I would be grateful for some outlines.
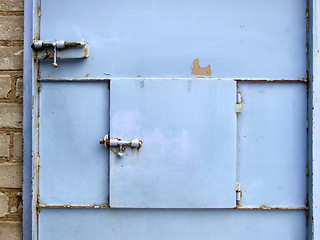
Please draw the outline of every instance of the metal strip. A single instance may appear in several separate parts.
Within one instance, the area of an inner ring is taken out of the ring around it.
[[[258,207],[247,207],[239,205],[234,209],[249,210],[306,210],[309,208],[305,207],[275,207],[263,205]]]
[[[82,209],[91,208],[110,208],[109,204],[64,204],[53,204],[39,203],[38,207],[41,208],[84,208]],[[272,207],[263,205],[258,207],[250,207],[240,206],[240,205],[235,208],[232,209],[251,210],[307,210],[307,208],[305,207]],[[228,209],[230,208],[225,208]]]
[[[32,239],[32,204],[31,200],[32,198],[31,194],[32,190],[32,156],[31,158],[32,150],[32,83],[32,51],[30,47],[29,47],[32,42],[32,35],[33,13],[33,0],[24,0],[24,48],[23,77],[24,81],[23,98],[24,111],[23,116],[23,181],[23,239],[28,240]]]
[[[38,219],[39,215],[37,209],[38,200],[39,192],[39,151],[39,101],[38,88],[39,90],[38,82],[39,74],[39,65],[36,59],[36,52],[33,52],[32,71],[32,240],[38,240]],[[33,40],[40,40],[40,29],[41,7],[41,0],[33,0]]]
[[[109,204],[60,204],[51,204],[39,203],[38,206],[40,208],[109,208]]]
[[[308,115],[309,123],[308,134],[309,144],[308,148],[309,152],[309,188],[308,199],[310,211],[309,210],[308,225],[308,239],[320,239],[320,146],[320,92],[320,32],[320,0],[314,0],[309,2],[309,12],[310,16],[309,31],[309,72],[308,70],[310,80],[309,84],[308,109],[309,110]]]
[[[42,78],[40,77],[39,81],[100,81],[121,80],[138,80],[142,81],[146,80],[208,80],[206,81],[212,80],[229,81],[227,80],[240,81],[250,81],[269,82],[307,82],[307,79],[303,78],[304,79],[273,79],[253,78],[204,78],[200,77],[196,78],[109,78],[58,78]]]

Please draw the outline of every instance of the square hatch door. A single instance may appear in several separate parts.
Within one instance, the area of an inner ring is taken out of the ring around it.
[[[110,87],[110,139],[120,139],[125,142],[136,138],[144,142],[140,147],[122,146],[122,157],[119,157],[120,146],[110,147],[110,207],[117,208],[231,208],[236,206],[235,192],[236,170],[236,115],[235,111],[236,95],[236,81],[185,80],[111,80]]]

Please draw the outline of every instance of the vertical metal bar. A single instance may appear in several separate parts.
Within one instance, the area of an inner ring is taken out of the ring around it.
[[[320,239],[320,41],[320,15],[320,0],[310,0],[309,5],[310,22],[309,23],[309,76],[309,93],[308,98],[309,104],[308,108],[309,130],[308,134],[309,168],[309,205],[308,228],[308,239]]]
[[[39,138],[39,98],[38,91],[39,87],[38,85],[39,71],[39,67],[38,62],[36,59],[35,52],[33,52],[32,71],[32,240],[38,240],[38,209],[39,185]],[[41,0],[33,0],[33,40],[40,40],[40,28],[41,6]]]
[[[23,148],[24,146],[23,165],[23,239],[26,240],[32,239],[32,205],[31,201],[32,183],[32,156],[31,158],[32,150],[32,83],[32,51],[30,47],[32,40],[33,7],[33,0],[24,0],[24,60],[23,67],[24,65],[23,74],[24,83],[23,98],[24,111],[23,118],[23,137],[24,141]]]

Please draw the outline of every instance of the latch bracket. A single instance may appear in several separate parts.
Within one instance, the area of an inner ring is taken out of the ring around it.
[[[72,59],[89,58],[89,44],[83,40],[76,41],[56,40],[50,40],[46,41],[42,40],[37,40],[32,43],[31,47],[36,51],[36,59],[53,59],[52,67],[58,67],[57,59]]]

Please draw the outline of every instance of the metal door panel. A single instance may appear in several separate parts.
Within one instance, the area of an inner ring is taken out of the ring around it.
[[[237,149],[238,180],[240,181],[243,194],[240,204],[247,207],[305,207],[306,195],[307,133],[307,95],[306,84],[302,83],[239,83],[239,88],[243,97],[242,113],[238,115],[238,151]]]
[[[108,152],[101,148],[98,143],[101,133],[108,132],[109,128],[108,110],[109,112],[108,82],[84,83],[68,83],[64,82],[54,83],[42,83],[40,95],[40,129],[39,144],[41,160],[39,174],[40,178],[40,202],[47,204],[97,204],[107,203],[108,195]]]
[[[258,1],[247,0],[237,1],[204,0],[194,1],[171,0],[161,1],[126,0],[116,1],[87,1],[81,0],[75,1],[56,0],[56,1],[41,1],[41,39],[45,40],[56,39],[84,39],[90,43],[90,55],[88,59],[82,60],[59,60],[59,66],[56,70],[51,67],[51,60],[41,62],[41,78],[117,78],[121,77],[132,78],[142,77],[191,78],[196,76],[191,75],[192,64],[195,59],[199,58],[201,67],[210,64],[213,72],[211,76],[217,78],[260,78],[297,79],[306,77],[306,19],[305,14],[306,0],[280,0]]]
[[[120,151],[111,147],[110,154],[110,207],[161,208],[218,208],[235,207],[236,139],[236,115],[235,111],[236,93],[236,81],[211,81],[191,80],[187,81],[153,80],[146,81],[112,80],[110,88],[110,132],[111,138],[119,138],[123,140],[139,139],[144,142],[139,150],[127,148],[122,159],[112,152]]]
[[[32,234],[34,239],[134,239],[260,239],[307,239],[306,227],[314,229],[314,191],[308,191],[310,200],[306,205],[306,136],[307,132],[306,117],[306,65],[306,48],[314,46],[307,39],[306,32],[309,13],[304,0],[236,1],[203,0],[193,1],[172,0],[62,1],[34,0],[34,40],[84,40],[89,43],[89,59],[58,59],[59,68],[51,68],[52,60],[31,61],[33,65],[32,159],[33,163]],[[117,148],[105,149],[98,141],[106,134],[126,140],[138,138],[144,142],[139,150],[126,148],[123,158],[117,158]],[[207,76],[191,75],[194,59],[199,59],[201,68],[210,64],[212,74]],[[241,113],[235,114],[235,102],[243,108]],[[313,165],[314,149],[310,149],[310,165]],[[313,177],[310,173],[310,189],[314,188]],[[243,102],[239,102],[238,90],[242,92]],[[311,62],[310,79],[315,76]],[[236,179],[242,188],[236,189]],[[315,50],[308,55],[317,57]],[[104,82],[85,82],[99,79]],[[311,93],[310,102],[316,101]],[[272,81],[292,81],[278,83]],[[310,81],[310,86],[318,81]]]
[[[106,239],[119,240],[126,239],[139,240],[143,239],[164,240],[175,240],[179,239],[190,240],[233,240],[237,239],[254,240],[300,240],[305,239],[306,230],[305,219],[305,210],[299,210],[295,211],[289,210],[259,210],[255,211],[249,210],[167,210],[151,209],[145,210],[123,209],[42,209],[40,217],[40,239],[51,240],[68,240],[72,239],[83,240],[102,240]]]

